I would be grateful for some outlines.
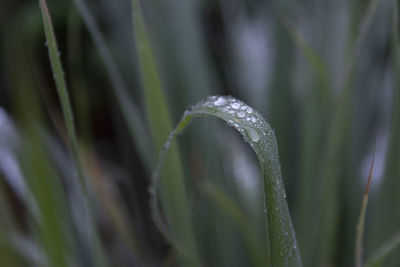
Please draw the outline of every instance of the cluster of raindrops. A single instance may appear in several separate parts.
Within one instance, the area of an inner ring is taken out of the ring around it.
[[[249,106],[243,102],[236,99],[230,96],[211,96],[204,101],[195,106],[194,109],[199,107],[203,107],[215,109],[223,113],[228,114],[232,117],[227,120],[229,124],[237,129],[240,133],[244,134],[245,132],[252,142],[256,143],[260,141],[262,135],[266,136],[271,134],[267,125],[265,121],[259,113]]]
[[[273,131],[269,124],[265,121],[261,114],[243,102],[230,96],[210,96],[205,100],[194,106],[189,112],[202,114],[206,113],[215,115],[222,118],[228,122],[228,124],[236,128],[255,151],[263,162],[265,166],[269,166],[271,172],[274,177],[281,177],[279,161],[277,148],[275,138],[273,135]],[[276,193],[285,200],[286,196],[282,183],[279,178],[275,182]]]

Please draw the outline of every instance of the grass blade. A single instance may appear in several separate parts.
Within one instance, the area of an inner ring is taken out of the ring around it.
[[[77,169],[77,173],[79,180],[80,190],[84,196],[84,206],[86,218],[83,224],[87,229],[86,233],[88,234],[93,246],[93,252],[92,259],[100,266],[104,266],[105,264],[104,254],[95,227],[93,227],[93,218],[90,200],[88,196],[88,190],[82,163],[80,158],[78,141],[77,139],[72,110],[62,67],[59,56],[59,52],[53,27],[47,5],[45,0],[40,0],[40,5],[46,39],[50,60],[52,70],[55,80],[58,95],[64,116],[70,145]]]
[[[71,255],[72,251],[67,237],[71,237],[73,233],[69,227],[69,221],[66,213],[67,209],[67,203],[66,196],[63,191],[60,181],[50,163],[51,162],[42,148],[43,144],[40,139],[37,133],[33,129],[23,140],[23,153],[21,153],[21,161],[25,167],[24,170],[27,175],[27,182],[33,194],[38,207],[39,215],[39,219],[32,218],[33,225],[37,230],[39,239],[43,245],[49,264],[52,266],[68,267],[68,259],[72,260]]]
[[[352,122],[348,114],[351,114],[351,106],[354,89],[353,85],[356,63],[360,55],[361,45],[364,43],[371,21],[375,14],[379,0],[370,0],[368,6],[357,29],[355,41],[351,43],[347,64],[345,64],[342,75],[342,79],[338,83],[339,88],[333,88],[340,92],[339,98],[335,99],[333,114],[329,122],[324,155],[322,159],[320,176],[316,187],[313,192],[317,194],[314,201],[309,209],[314,211],[315,216],[310,216],[309,222],[305,225],[308,227],[306,233],[312,238],[306,244],[314,244],[317,250],[312,252],[313,265],[320,265],[332,261],[336,239],[335,232],[338,228],[339,216],[339,206],[336,200],[339,194],[340,178],[340,170],[345,164],[345,160],[342,156],[349,138],[350,128]]]
[[[139,62],[142,73],[142,81],[147,113],[153,139],[158,151],[162,150],[163,143],[172,129],[172,125],[167,105],[157,72],[156,65],[141,12],[140,6],[138,0],[132,0],[132,8],[136,42],[137,42]],[[179,157],[177,146],[173,145],[171,149],[171,155],[168,159],[167,167],[164,174],[161,187],[168,216],[168,220],[174,234],[183,244],[187,251],[190,258],[197,263],[199,262],[190,216],[183,175],[182,171],[183,169]]]
[[[205,182],[202,186],[202,190],[209,199],[218,207],[220,211],[227,214],[235,223],[240,230],[243,235],[244,240],[252,258],[251,259],[254,265],[252,266],[266,266],[265,255],[262,244],[257,239],[257,233],[253,229],[246,215],[238,205],[224,192],[215,185],[210,182]]]
[[[398,191],[400,185],[398,177],[400,176],[400,165],[398,164],[400,156],[400,82],[399,72],[400,70],[399,47],[399,23],[398,14],[399,10],[398,1],[392,0],[392,23],[391,46],[391,51],[392,65],[391,74],[393,78],[393,86],[392,107],[390,123],[390,132],[386,157],[384,176],[379,193],[376,198],[376,202],[373,219],[371,225],[370,250],[375,251],[379,245],[390,237],[391,235],[399,230],[398,222],[400,218],[400,215],[397,208],[400,202]],[[390,266],[397,266],[400,259],[399,255],[391,255],[388,260]]]
[[[275,135],[271,127],[260,114],[242,102],[231,97],[213,96],[206,100],[197,104],[185,113],[177,127],[171,132],[160,156],[160,160],[153,176],[155,188],[158,188],[158,175],[166,157],[166,154],[174,137],[182,132],[187,124],[195,117],[200,117],[205,115],[209,115],[221,118],[240,132],[246,142],[248,142],[257,155],[261,166],[264,179],[265,207],[265,211],[267,231],[267,250],[266,254],[268,266],[302,266],[294,230],[286,201],[286,196],[283,184],[279,161],[277,144]],[[153,202],[157,203],[157,194]]]
[[[93,39],[99,53],[104,63],[113,86],[115,95],[121,109],[124,118],[126,122],[133,140],[139,152],[143,158],[144,163],[149,171],[152,169],[155,156],[152,149],[148,149],[152,147],[150,139],[145,129],[145,125],[142,119],[139,115],[139,110],[129,99],[124,82],[115,64],[111,54],[108,48],[104,37],[90,12],[83,0],[74,0],[75,5]]]
[[[367,261],[365,265],[367,267],[378,267],[382,265],[386,257],[396,249],[400,246],[400,233],[396,233],[394,236],[387,241],[374,253],[371,256]]]
[[[298,28],[294,24],[288,17],[282,16],[283,23],[286,27],[292,38],[294,42],[302,52],[305,58],[308,62],[310,66],[317,76],[318,80],[322,87],[317,90],[322,90],[325,97],[331,99],[332,95],[327,67],[323,60],[318,53],[309,43]]]
[[[356,230],[356,235],[355,256],[355,266],[357,267],[361,267],[363,266],[362,262],[363,242],[363,238],[365,225],[366,211],[368,203],[369,190],[375,163],[375,144],[374,147],[373,158],[371,164],[368,178],[364,193],[362,202],[361,207],[359,219]]]
[[[72,110],[62,67],[59,57],[59,52],[54,31],[51,20],[47,5],[45,0],[40,0],[40,6],[42,14],[43,22],[47,43],[51,66],[53,73],[59,98],[64,116],[68,134],[71,150],[77,166],[78,176],[79,177],[83,192],[87,195],[87,187],[86,182],[84,178],[83,170],[78,149],[78,143],[77,139],[76,132]]]

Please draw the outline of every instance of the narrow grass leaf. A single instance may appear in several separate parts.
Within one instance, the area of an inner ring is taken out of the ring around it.
[[[64,76],[64,72],[62,68],[61,62],[59,57],[60,53],[57,44],[55,35],[47,5],[45,0],[40,0],[40,5],[48,50],[50,59],[51,66],[53,73],[59,98],[64,116],[68,134],[70,144],[73,156],[75,159],[78,171],[78,176],[80,180],[83,192],[87,195],[87,188],[79,153],[78,143],[77,139],[76,132],[72,110]]]
[[[87,219],[83,224],[87,229],[87,233],[90,237],[93,247],[93,253],[92,257],[98,266],[105,266],[105,259],[100,242],[99,237],[93,226],[93,218],[90,200],[88,196],[87,182],[85,176],[79,152],[79,148],[72,110],[62,67],[61,62],[59,57],[60,53],[58,49],[56,38],[47,5],[45,0],[40,0],[40,5],[46,39],[50,60],[51,66],[55,81],[58,95],[61,105],[65,121],[70,145],[77,169],[77,174],[79,179],[81,192],[84,196],[85,208]]]
[[[160,160],[153,176],[155,189],[158,187],[158,178],[160,170],[165,160],[167,152],[176,135],[182,132],[185,127],[192,118],[208,115],[214,116],[222,119],[239,131],[245,141],[249,143],[252,148],[257,154],[262,171],[264,182],[265,204],[265,211],[267,232],[267,246],[266,257],[268,266],[302,266],[294,230],[286,201],[286,195],[283,184],[279,160],[276,138],[274,132],[270,126],[259,113],[244,103],[232,97],[216,96],[212,96],[197,104],[187,111],[185,113],[177,127],[171,132],[165,145],[160,155]],[[153,204],[157,205],[157,193],[153,200]]]

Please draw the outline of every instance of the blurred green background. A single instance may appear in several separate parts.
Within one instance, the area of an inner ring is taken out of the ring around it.
[[[277,136],[281,166],[289,205],[304,266],[354,266],[354,248],[357,223],[364,189],[375,147],[375,166],[367,213],[363,256],[366,260],[385,242],[396,235],[400,228],[400,85],[398,5],[397,0],[301,0],[297,1],[227,0],[47,0],[48,6],[58,44],[59,56],[65,72],[52,74],[40,8],[37,1],[19,0],[0,0],[0,266],[196,266],[188,258],[194,258],[199,266],[263,266],[262,255],[266,248],[262,180],[256,156],[235,131],[212,118],[194,121],[167,156],[161,184],[162,220],[184,248],[179,249],[170,244],[153,221],[149,187],[159,152],[169,133],[187,108],[210,95],[232,95],[256,109],[269,121]],[[79,183],[79,165],[70,150],[71,144],[54,79],[64,75],[71,102],[85,183]],[[396,251],[385,259],[383,266],[400,266],[400,254]]]

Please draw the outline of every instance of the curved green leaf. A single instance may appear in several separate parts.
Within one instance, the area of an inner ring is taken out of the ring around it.
[[[176,135],[180,134],[188,124],[192,118],[207,115],[215,116],[222,119],[239,131],[246,142],[248,142],[257,155],[260,163],[264,180],[265,204],[265,211],[267,232],[267,249],[266,254],[268,266],[302,266],[294,230],[286,201],[286,196],[283,184],[279,160],[276,138],[274,132],[269,123],[265,121],[261,114],[254,110],[246,104],[229,96],[212,96],[192,107],[185,113],[177,127],[171,132],[165,145],[160,155],[160,160],[153,175],[153,184],[154,188],[158,189],[158,177],[169,147]],[[157,194],[154,193],[152,203],[156,222],[164,233],[178,249],[182,248],[175,238],[168,233],[165,225],[162,225],[160,211],[158,205]]]

